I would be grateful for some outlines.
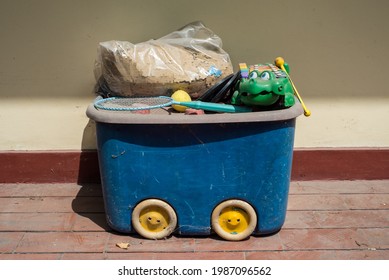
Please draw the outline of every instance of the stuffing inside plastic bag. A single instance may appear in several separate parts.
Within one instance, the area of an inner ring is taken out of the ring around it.
[[[194,22],[161,38],[136,44],[124,41],[113,41],[101,42],[98,47],[98,54],[95,65],[95,74],[97,81],[98,92],[104,95],[129,97],[134,96],[153,96],[168,95],[179,89],[187,91],[194,98],[198,98],[210,87],[234,71],[228,54],[222,48],[222,42],[220,38],[200,22]]]

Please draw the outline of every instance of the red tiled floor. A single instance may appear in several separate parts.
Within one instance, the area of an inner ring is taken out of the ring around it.
[[[2,213],[0,216],[0,223],[2,231],[67,231],[71,230],[76,214],[72,213]]]
[[[111,259],[118,260],[123,259],[146,260],[150,259],[155,260],[189,260],[187,259],[194,260],[244,260],[245,258],[244,252],[193,252],[189,253],[173,252],[161,252],[157,253],[140,253],[136,254],[122,253],[106,253],[106,259]]]
[[[37,254],[31,253],[28,253],[24,254],[0,254],[0,260],[58,260],[61,258],[62,254],[57,254],[45,253]]]
[[[216,251],[220,252],[225,251],[230,251],[235,252],[240,251],[247,252],[245,251],[268,250],[282,250],[282,244],[278,234],[269,236],[265,237],[256,237],[252,236],[245,240],[237,242],[232,242],[220,239],[213,236],[206,238],[196,239],[196,251]]]
[[[46,197],[38,196],[40,197],[31,196],[29,197],[0,197],[0,212],[10,212],[14,213],[19,212],[37,212],[35,213],[51,212],[56,213],[65,212],[69,213],[70,212],[103,212],[104,210],[103,202],[102,197],[79,197],[75,198],[71,197]]]
[[[22,232],[18,233],[10,232],[0,232],[0,254],[12,253],[15,249],[24,235],[24,233]]]
[[[342,210],[340,211],[289,211],[288,216],[284,225],[284,228],[297,228],[301,229],[306,228],[362,228],[381,227],[382,225],[389,224],[389,210]]]
[[[388,229],[357,229],[353,228],[349,229],[335,229],[304,229],[298,230],[286,229],[280,231],[280,237],[285,250],[304,250],[308,249],[313,250],[320,250],[324,249],[328,250],[335,249],[351,250],[356,249],[362,249],[360,244],[364,244],[365,249],[371,248],[378,249],[388,249],[389,241]],[[378,242],[376,237],[377,235],[383,238],[386,241]]]
[[[130,236],[112,233],[107,244],[106,248],[106,252],[123,252],[123,249],[118,248],[116,245],[118,243],[129,243],[130,245],[127,251],[130,252],[195,252],[195,239],[188,237],[181,237],[171,236],[170,238],[159,240],[152,240],[144,239],[139,236],[135,235]]]
[[[245,260],[245,252],[193,252],[189,253],[177,252],[138,253],[133,253],[126,251],[125,252],[109,253],[65,253],[61,255],[49,255],[53,257],[59,257],[64,260],[77,260],[81,259],[86,260],[99,260],[103,259],[112,260],[189,260],[187,259],[194,260]]]
[[[223,240],[214,235],[203,237],[173,236],[163,240],[146,240],[137,235],[125,235],[112,231],[106,224],[101,189],[99,185],[51,184],[0,184],[0,259],[190,259],[389,259],[389,180],[379,181],[326,181],[292,182],[290,192],[286,222],[280,232],[266,237],[258,237],[252,236],[246,240],[238,242],[231,242]],[[115,245],[120,242],[129,243],[129,249],[121,249]]]
[[[384,250],[318,250],[298,250],[296,251],[272,251],[250,252],[245,252],[245,259],[250,260],[255,260],[259,259],[270,260],[276,259],[283,260],[295,259],[300,260],[343,260],[347,259],[354,260],[373,260],[388,259],[388,252]]]
[[[319,210],[347,210],[370,209],[389,209],[389,194],[384,194],[379,194],[317,194],[313,195],[309,194],[301,196],[293,195],[290,196],[288,210],[308,210],[312,209]]]
[[[106,232],[33,232],[27,232],[22,239],[14,251],[16,253],[50,253],[73,252],[103,252],[105,247],[106,242],[110,234]]]

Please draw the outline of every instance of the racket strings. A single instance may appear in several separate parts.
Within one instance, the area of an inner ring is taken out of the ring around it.
[[[166,97],[144,97],[124,98],[115,97],[111,98],[103,99],[95,103],[95,107],[99,109],[105,110],[118,111],[127,111],[144,110],[155,109],[170,106],[172,102],[170,98]]]

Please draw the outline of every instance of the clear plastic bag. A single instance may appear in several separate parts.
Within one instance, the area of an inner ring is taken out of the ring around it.
[[[98,47],[98,55],[95,66],[95,74],[99,91],[112,96],[152,96],[169,95],[174,91],[180,89],[187,91],[194,98],[198,98],[210,87],[234,71],[228,54],[222,48],[222,42],[220,38],[200,22],[194,22],[161,38],[136,44],[123,41],[109,41],[100,43]]]

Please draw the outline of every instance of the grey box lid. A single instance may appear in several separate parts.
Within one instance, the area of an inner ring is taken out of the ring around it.
[[[96,109],[93,101],[88,107],[86,113],[89,118],[97,122],[116,124],[198,124],[221,123],[262,122],[279,121],[293,119],[304,113],[302,107],[296,97],[295,99],[295,105],[289,108],[279,110],[251,112],[245,113],[218,113],[199,115],[186,115],[182,113],[172,113],[166,110],[158,110],[153,111],[149,114],[138,114],[128,111],[113,111]],[[97,97],[99,100],[101,97]]]

